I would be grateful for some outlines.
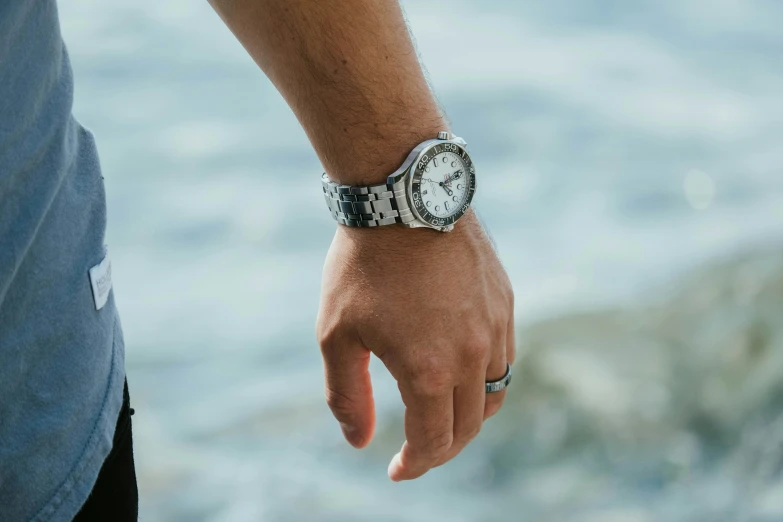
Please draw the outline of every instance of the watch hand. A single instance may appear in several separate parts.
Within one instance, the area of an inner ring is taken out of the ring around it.
[[[441,186],[445,188],[450,185],[454,178],[450,177],[452,176],[447,175],[444,180],[444,181],[439,183]]]

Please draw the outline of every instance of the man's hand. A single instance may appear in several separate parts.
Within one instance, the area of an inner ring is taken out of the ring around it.
[[[412,479],[455,456],[479,431],[483,419],[496,412],[503,400],[503,392],[486,396],[483,382],[501,378],[514,352],[511,291],[508,279],[475,216],[470,211],[449,234],[391,226],[368,229],[338,228],[325,267],[318,333],[326,363],[328,401],[351,443],[359,448],[369,443],[374,429],[374,409],[368,367],[371,352],[381,358],[398,382],[406,410],[406,444],[388,469],[392,480]],[[353,185],[382,184],[416,145],[449,127],[427,84],[397,0],[342,0],[336,3],[307,0],[210,0],[213,6],[288,102],[307,134],[328,176],[336,182]],[[444,265],[449,267],[449,279],[443,279]],[[313,174],[314,187],[319,187],[318,173]]]
[[[339,226],[328,254],[324,270],[317,333],[325,363],[327,400],[348,441],[357,448],[367,446],[373,435],[375,420],[371,381],[368,368],[371,353],[380,358],[397,381],[405,407],[405,444],[389,465],[389,475],[394,481],[413,479],[453,458],[478,434],[484,420],[499,410],[506,393],[485,394],[485,381],[499,380],[514,357],[513,293],[506,274],[475,215],[470,211],[450,233],[389,227],[364,229]],[[444,264],[450,267],[450,279],[441,278]]]

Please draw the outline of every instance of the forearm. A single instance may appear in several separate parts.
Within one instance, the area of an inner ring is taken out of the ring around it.
[[[355,185],[381,182],[400,165],[413,147],[446,127],[446,123],[424,77],[403,16],[397,0],[209,0],[212,5],[288,102],[307,134],[328,175],[336,181]]]

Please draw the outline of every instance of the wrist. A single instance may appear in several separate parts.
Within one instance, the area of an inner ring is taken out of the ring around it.
[[[470,208],[454,226],[453,230],[447,233],[424,227],[416,229],[411,229],[401,225],[367,228],[338,225],[337,234],[341,235],[358,249],[371,251],[376,254],[380,245],[384,250],[400,253],[404,252],[415,253],[422,246],[444,241],[462,241],[477,234],[483,234],[483,227],[474,210]]]
[[[448,130],[449,126],[438,111],[427,118],[417,117],[403,118],[398,114],[394,116],[399,122],[379,124],[367,122],[343,129],[339,136],[328,141],[329,150],[317,150],[327,176],[337,183],[356,186],[378,185],[386,182],[388,176],[398,169],[412,150],[419,144],[436,136],[439,131]],[[410,121],[419,122],[411,126]]]

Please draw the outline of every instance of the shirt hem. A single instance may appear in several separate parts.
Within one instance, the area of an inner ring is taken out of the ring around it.
[[[111,367],[101,410],[81,455],[71,472],[51,499],[29,522],[70,522],[90,495],[104,461],[110,452],[113,444],[114,429],[123,399],[123,384],[125,376],[124,357],[124,346],[120,322],[115,310],[113,331]]]

